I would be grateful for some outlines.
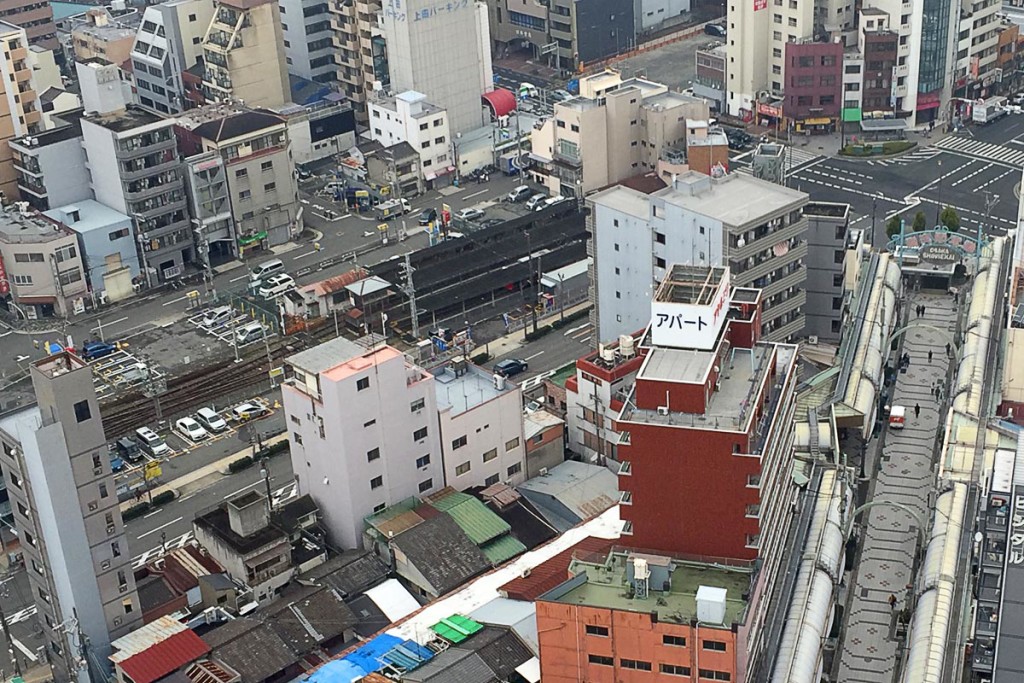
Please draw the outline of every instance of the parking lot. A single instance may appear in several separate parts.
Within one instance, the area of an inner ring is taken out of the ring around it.
[[[164,379],[164,375],[155,364],[123,348],[91,362],[98,399],[102,400],[118,392],[134,390],[146,384],[157,385]]]
[[[187,317],[187,323],[231,348],[243,349],[252,345],[263,344],[269,339],[276,336],[277,320],[266,309],[247,303],[241,299],[236,299],[230,304],[205,308]],[[261,337],[256,335],[246,339],[238,340],[238,334],[252,323],[259,323],[263,328],[265,334]],[[227,314],[215,319],[211,319],[211,314],[222,309],[230,309]]]

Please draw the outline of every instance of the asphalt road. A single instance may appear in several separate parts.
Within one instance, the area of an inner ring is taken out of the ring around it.
[[[592,328],[589,322],[583,319],[562,330],[555,330],[515,351],[498,356],[487,365],[490,369],[496,363],[507,358],[515,358],[527,361],[529,370],[513,379],[519,383],[537,375],[557,369],[591,352]],[[517,334],[523,334],[522,330]]]

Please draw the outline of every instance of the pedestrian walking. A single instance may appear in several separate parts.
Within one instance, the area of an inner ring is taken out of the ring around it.
[[[951,344],[947,342],[945,346],[947,356],[951,355]]]
[[[933,356],[933,351],[929,349],[927,353],[928,361],[929,363],[932,362]]]
[[[926,307],[927,306],[923,305],[921,307],[921,313],[922,317],[926,315]]]
[[[916,403],[914,408],[915,412],[915,418],[919,418],[921,410],[919,403]]]
[[[895,594],[890,594],[888,601],[890,608],[894,610],[896,606],[897,602],[897,598],[896,598]]]

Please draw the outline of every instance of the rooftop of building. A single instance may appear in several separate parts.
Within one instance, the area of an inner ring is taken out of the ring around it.
[[[59,113],[57,127],[34,135],[28,135],[13,139],[10,143],[29,150],[81,137],[81,121],[85,111],[81,108]]]
[[[83,34],[102,41],[107,42],[129,39],[134,39],[138,28],[125,25],[121,21],[116,22],[109,20],[111,22],[101,25],[94,23],[83,22],[76,25],[72,29],[74,34]]]
[[[289,539],[285,532],[273,524],[269,524],[247,536],[241,536],[232,529],[229,518],[228,503],[222,504],[206,512],[196,516],[194,522],[198,526],[204,528],[216,536],[226,545],[239,555],[247,555],[277,543],[286,543]],[[230,501],[238,506],[242,506],[253,502],[240,497]]]
[[[723,58],[726,56],[727,48],[725,44],[719,41],[712,41],[697,49],[697,53],[712,53]]]
[[[618,502],[618,477],[605,467],[574,461],[565,461],[542,475],[526,481],[518,486],[517,490],[538,509],[551,525],[562,531],[601,514]]]
[[[865,16],[888,16],[888,12],[879,8],[870,6],[862,6],[859,11],[860,15]]]
[[[676,176],[674,184],[650,195],[619,185],[593,195],[588,199],[596,205],[609,207],[648,221],[651,213],[650,206],[654,198],[720,221],[727,227],[739,227],[765,220],[767,216],[798,208],[809,200],[806,193],[752,177],[746,174],[732,173],[718,179],[691,170]]]
[[[195,135],[214,142],[220,142],[230,140],[276,127],[285,125],[285,120],[278,115],[267,111],[245,109],[218,116],[196,126],[192,131]]]
[[[285,361],[295,368],[310,374],[319,374],[339,366],[354,358],[367,353],[366,348],[344,337],[338,337],[334,339],[288,357]]]
[[[174,120],[165,118],[135,105],[129,105],[124,109],[102,114],[94,114],[84,117],[87,121],[116,133],[121,133],[163,122],[169,126],[174,124]]]
[[[641,106],[644,108],[657,110],[662,109],[671,109],[680,106],[696,104],[705,104],[705,100],[699,97],[678,92],[670,91],[655,94],[645,95]],[[652,88],[646,90],[642,88],[641,92],[654,92]]]
[[[727,277],[727,268],[714,266],[710,267],[673,264],[657,289],[654,296],[655,301],[703,306],[707,306],[711,304],[719,290],[722,280]]]
[[[419,105],[418,110],[412,112],[413,118],[420,118],[436,114],[444,111],[444,109],[430,102],[425,94],[412,90],[408,90],[403,92],[392,95],[385,95],[373,100],[372,104],[376,105],[394,112],[398,112],[398,102],[399,100],[409,105]]]
[[[394,536],[390,543],[400,550],[408,563],[415,567],[438,595],[442,595],[462,585],[470,579],[489,570],[492,565],[484,553],[467,535],[450,515],[438,514]]]
[[[576,362],[571,362],[556,370],[554,374],[547,378],[548,380],[557,386],[565,388],[567,380],[576,376]]]
[[[728,146],[728,138],[725,133],[719,130],[712,130],[703,136],[692,136],[688,138],[687,143],[688,147],[721,146]]]
[[[556,110],[559,106],[578,111],[585,111],[598,108],[603,105],[598,100],[579,96],[577,96],[556,104]]]
[[[37,404],[28,405],[0,415],[0,430],[19,443],[28,436],[37,431],[42,423],[41,410]]]
[[[19,211],[14,204],[0,208],[0,240],[10,243],[27,242],[44,242],[68,237],[71,233],[65,230],[59,223],[31,210]]]
[[[524,414],[523,418],[524,428],[524,438],[528,441],[535,436],[555,427],[561,428],[566,422],[546,410],[538,410]]]
[[[546,601],[651,614],[656,614],[659,622],[686,624],[697,618],[697,591],[702,586],[726,590],[724,628],[740,622],[747,605],[744,597],[750,590],[751,574],[749,570],[709,564],[695,563],[620,550],[586,560],[574,559],[568,569],[575,577],[538,598]],[[647,598],[639,598],[631,579],[633,558],[645,558],[650,566],[665,567],[670,578],[669,588],[650,585]]]
[[[451,417],[455,417],[503,395],[513,392],[519,387],[513,382],[501,381],[501,389],[492,375],[472,363],[465,361],[456,361],[432,372],[435,378],[435,388],[438,410],[450,410]]]
[[[82,234],[101,229],[106,230],[113,225],[131,220],[129,216],[108,207],[92,199],[87,199],[42,213],[51,219],[62,223],[77,233]],[[74,219],[73,215],[77,212],[78,219]]]
[[[851,208],[849,204],[836,202],[831,202],[811,201],[804,208],[804,214],[808,216],[819,216],[837,218],[841,218],[846,217],[849,213]]]

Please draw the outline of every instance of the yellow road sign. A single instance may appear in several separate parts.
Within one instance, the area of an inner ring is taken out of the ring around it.
[[[160,477],[163,471],[159,462],[150,461],[145,464],[144,471],[144,477],[147,481]]]

